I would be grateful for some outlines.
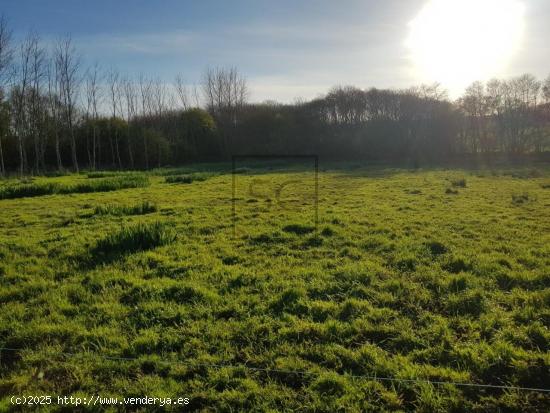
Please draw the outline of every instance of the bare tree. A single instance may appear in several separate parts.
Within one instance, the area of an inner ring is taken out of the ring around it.
[[[167,101],[166,103],[167,94],[166,85],[158,78],[151,83],[151,90],[153,113],[157,119],[161,119],[167,107]],[[157,143],[157,164],[159,168],[161,166],[162,158],[161,144],[159,140]]]
[[[550,74],[544,81],[542,85],[542,95],[545,103],[550,103]]]
[[[121,82],[121,90],[122,94],[123,94],[126,112],[127,132],[127,138],[128,152],[130,163],[130,167],[134,169],[134,156],[132,148],[131,129],[131,121],[135,116],[137,112],[137,91],[134,83],[131,79],[127,78]]]
[[[112,67],[107,74],[107,78],[108,92],[112,116],[112,120],[111,125],[115,122],[118,110],[120,106],[119,97],[119,88],[120,90],[119,81],[119,73],[115,70]],[[110,133],[110,141],[113,166],[115,163],[115,154],[119,169],[122,168],[119,146],[118,137],[118,130],[115,124],[114,127],[114,147],[113,144],[112,133]]]
[[[178,74],[175,79],[174,86],[179,102],[180,105],[183,110],[187,110],[189,106],[189,104],[188,91],[182,76]]]
[[[52,121],[54,136],[54,145],[56,157],[57,169],[62,170],[63,168],[60,147],[60,130],[59,126],[61,113],[60,88],[59,75],[57,70],[57,66],[54,61],[49,61],[46,68],[48,85],[47,100],[48,107]]]
[[[44,135],[45,112],[43,94],[43,82],[46,75],[46,55],[45,51],[39,44],[40,39],[37,35],[33,35],[33,40],[30,51],[31,55],[31,83],[28,94],[29,106],[28,112],[29,114],[29,125],[30,133],[33,137],[34,149],[34,156],[35,160],[34,165],[35,170],[38,174],[41,169],[45,169],[45,160],[44,158],[46,146],[46,138]]]
[[[159,77],[152,82],[152,95],[153,111],[155,115],[160,118],[162,117],[164,113],[167,108],[167,91],[166,86]]]
[[[27,96],[32,80],[32,59],[33,51],[38,40],[34,34],[30,32],[20,45],[18,50],[16,67],[14,79],[14,86],[12,90],[12,97],[14,116],[15,130],[17,138],[17,142],[19,158],[19,170],[21,177],[27,168],[26,137],[28,130]]]
[[[13,51],[11,47],[11,32],[8,27],[7,22],[2,14],[0,17],[0,112],[3,112],[1,105],[4,105],[3,101],[6,99],[7,95],[5,88],[6,83],[13,56]],[[5,176],[5,168],[3,150],[2,141],[6,134],[8,126],[6,121],[5,129],[0,130],[0,176]]]
[[[74,170],[78,172],[79,170],[76,147],[75,131],[74,125],[76,113],[76,106],[80,85],[79,71],[80,60],[75,50],[70,37],[58,40],[55,51],[55,60],[59,78],[61,97],[65,121],[69,132],[72,162]]]
[[[466,143],[472,153],[477,153],[479,149],[486,151],[488,150],[486,122],[488,109],[487,98],[485,92],[485,86],[482,82],[476,81],[467,88],[463,96],[459,99],[458,103],[465,115],[467,124]]]
[[[233,67],[231,68],[223,68],[207,69],[203,76],[202,86],[204,98],[208,109],[216,118],[218,122],[222,127],[223,143],[223,150],[226,156],[229,155],[230,145],[228,141],[231,137],[230,130],[236,127],[238,120],[238,116],[246,102],[248,95],[248,89],[246,79],[238,73],[237,69]]]
[[[141,100],[141,104],[140,108],[141,116],[144,118],[150,117],[152,109],[152,103],[151,90],[152,86],[150,80],[145,78],[144,74],[140,74],[139,79],[139,92]],[[148,133],[142,133],[144,152],[145,168],[148,169],[149,167],[148,140],[147,137]]]
[[[92,135],[92,145],[91,152],[88,150],[89,161],[92,169],[96,170],[97,162],[97,156],[100,152],[99,141],[97,135],[98,105],[100,103],[101,95],[99,73],[99,67],[97,63],[87,69],[85,86],[86,92],[86,116],[91,123]]]

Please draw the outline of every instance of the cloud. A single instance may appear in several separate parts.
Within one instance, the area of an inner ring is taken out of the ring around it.
[[[182,31],[172,31],[167,33],[129,34],[101,34],[89,36],[82,36],[75,39],[77,45],[82,49],[91,52],[120,53],[146,55],[157,55],[170,54],[180,50],[187,50],[196,43],[198,37],[194,33]]]
[[[406,27],[382,22],[368,25],[350,24],[328,23],[304,26],[293,24],[257,24],[243,26],[221,27],[207,31],[203,30],[188,31],[174,30],[156,33],[116,34],[102,34],[74,39],[87,56],[97,56],[96,60],[132,73],[144,71],[162,76],[169,80],[177,73],[183,73],[190,83],[199,82],[202,71],[209,66],[236,66],[249,80],[253,102],[268,99],[290,102],[299,97],[312,99],[337,84],[352,84],[362,87],[408,87],[415,81],[410,72],[404,43]]]

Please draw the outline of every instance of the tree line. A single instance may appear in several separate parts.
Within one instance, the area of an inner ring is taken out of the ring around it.
[[[311,153],[330,159],[424,160],[476,155],[541,153],[550,150],[550,76],[543,82],[528,74],[505,80],[494,79],[486,83],[474,82],[459,99],[452,101],[438,84],[401,89],[362,89],[351,86],[338,86],[316,99],[285,104],[274,102],[250,103],[248,81],[234,68],[212,68],[205,71],[199,85],[188,87],[180,74],[169,84],[160,79],[146,76],[130,77],[111,68],[104,71],[97,63],[86,68],[70,37],[60,38],[53,46],[44,44],[36,33],[30,33],[16,45],[4,17],[0,17],[0,174],[11,172],[40,174],[53,170],[71,170],[108,168],[125,169],[149,168],[195,161],[227,160],[231,155],[252,153],[281,154]]]

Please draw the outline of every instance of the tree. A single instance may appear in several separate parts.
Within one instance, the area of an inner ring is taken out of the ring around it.
[[[164,83],[158,78],[151,83],[151,92],[153,113],[158,120],[161,120],[165,112],[167,105],[166,99],[167,95],[166,87]],[[157,145],[157,164],[159,168],[162,162],[163,156],[166,152],[163,146],[163,140],[159,139],[156,139]]]
[[[46,145],[45,126],[44,128],[46,110],[43,97],[43,82],[46,75],[46,55],[45,51],[39,44],[40,38],[36,35],[32,43],[30,53],[31,53],[30,72],[31,78],[30,87],[28,93],[28,102],[29,126],[30,132],[33,138],[34,150],[34,167],[36,172],[39,173],[40,169],[45,169],[45,153]]]
[[[179,102],[180,105],[183,110],[187,110],[189,107],[189,101],[187,88],[184,81],[182,76],[178,74],[175,79],[174,84],[174,88],[176,92]]]
[[[139,93],[141,100],[141,118],[150,117],[152,112],[152,99],[151,92],[152,86],[150,80],[145,78],[144,74],[140,74],[139,79]],[[149,160],[148,139],[148,134],[143,132],[142,135],[144,152],[144,156],[145,168],[148,169],[149,167]]]
[[[545,80],[543,84],[542,85],[542,92],[543,98],[545,103],[550,103],[550,74]]]
[[[13,55],[13,51],[11,47],[11,32],[7,25],[7,21],[2,14],[0,17],[0,176],[5,176],[5,169],[3,147],[3,140],[7,134],[9,125],[9,113],[6,100],[6,94],[5,89],[7,78],[12,61]]]
[[[51,120],[51,124],[53,128],[54,140],[54,145],[56,157],[56,163],[58,171],[63,169],[60,146],[60,117],[62,105],[60,98],[60,78],[55,61],[50,60],[46,66],[47,86],[47,93],[46,100]]]
[[[109,99],[113,123],[115,120],[117,115],[117,111],[119,107],[119,73],[112,68],[107,75],[107,79],[108,91]],[[116,155],[116,159],[119,168],[122,168],[122,164],[120,154],[118,138],[118,132],[117,128],[113,128],[114,130],[114,146],[111,134],[109,132],[110,139],[110,143],[112,158],[112,164],[115,165],[115,153]]]
[[[467,123],[466,139],[467,138],[466,144],[472,153],[477,153],[479,149],[486,153],[489,149],[486,125],[487,113],[488,112],[487,99],[485,92],[485,86],[482,82],[476,81],[469,86],[462,97],[458,101],[459,106],[465,115]]]
[[[88,145],[87,146],[90,167],[94,170],[96,169],[97,162],[97,154],[101,153],[100,148],[98,148],[99,142],[97,132],[98,108],[98,104],[100,103],[101,95],[98,63],[96,63],[87,70],[85,83],[86,97],[86,115],[92,130],[92,145],[91,154]]]
[[[80,82],[78,70],[79,70],[80,60],[73,45],[70,36],[58,41],[55,51],[55,62],[59,80],[61,100],[63,104],[63,110],[64,118],[69,134],[73,168],[77,173],[79,170],[76,147],[75,131],[74,125],[76,113],[76,104],[78,97]]]
[[[28,125],[29,117],[27,104],[28,102],[27,96],[32,80],[32,60],[33,52],[39,40],[34,33],[29,33],[19,47],[17,56],[17,60],[11,99],[14,113],[15,133],[16,133],[19,158],[19,170],[21,177],[27,169],[26,137],[28,133]]]
[[[130,168],[134,168],[134,157],[132,148],[131,129],[131,124],[132,118],[136,116],[137,110],[137,92],[134,84],[132,80],[128,79],[124,79],[122,82],[121,87],[125,105],[126,111],[127,133],[127,138],[128,152],[130,164]]]
[[[213,154],[217,154],[218,150],[215,140],[216,134],[216,125],[214,120],[210,114],[204,110],[199,108],[191,108],[182,113],[181,118],[183,125],[183,139],[181,143],[183,152],[188,154],[187,159],[205,158]]]
[[[207,109],[214,117],[220,126],[223,139],[225,156],[228,156],[232,148],[229,140],[232,136],[232,130],[237,126],[239,113],[246,103],[248,95],[248,89],[246,80],[243,76],[239,74],[236,68],[223,68],[207,69],[203,76],[202,89],[203,87],[203,94]]]

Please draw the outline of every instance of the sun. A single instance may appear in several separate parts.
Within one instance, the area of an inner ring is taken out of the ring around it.
[[[486,80],[491,77],[500,75],[520,46],[524,25],[524,5],[519,0],[429,0],[409,24],[409,35],[406,42],[413,63],[416,77],[425,82],[439,82],[451,91],[451,94],[459,93],[474,80]]]

